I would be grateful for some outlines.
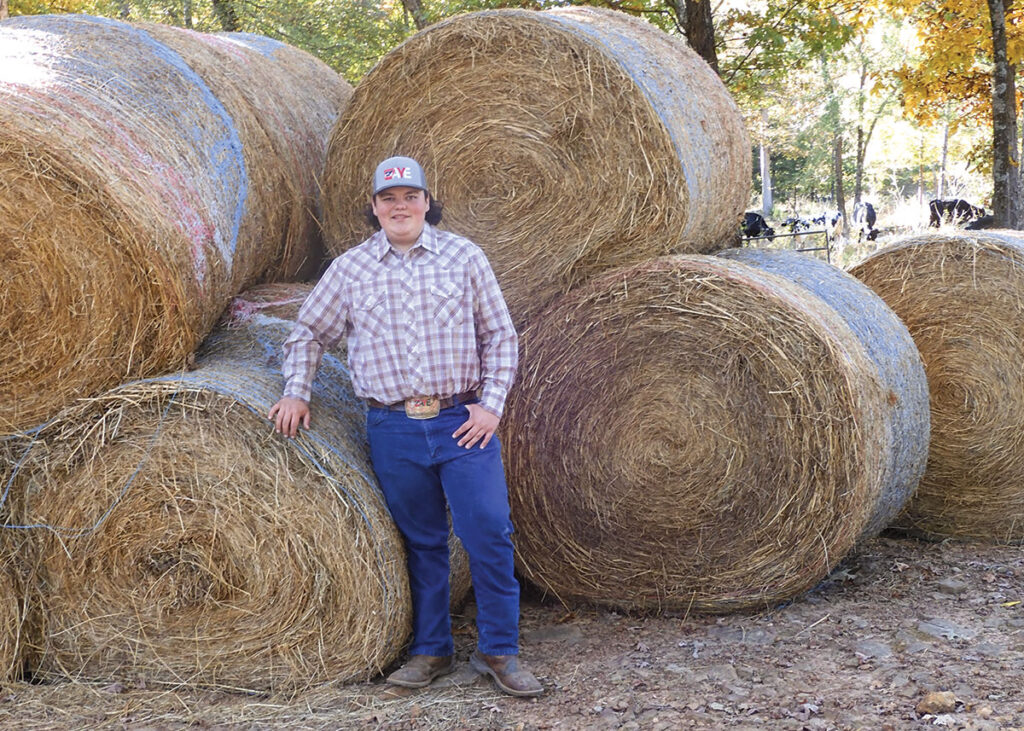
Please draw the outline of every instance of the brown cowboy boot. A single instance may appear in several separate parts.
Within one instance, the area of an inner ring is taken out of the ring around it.
[[[543,686],[529,670],[519,666],[518,655],[506,655],[500,656],[486,655],[477,650],[470,656],[470,664],[478,673],[490,675],[494,680],[499,689],[510,695],[524,697],[541,695],[543,691]]]
[[[455,660],[453,655],[436,657],[427,655],[413,655],[407,663],[387,677],[386,682],[390,684],[410,688],[422,688],[430,684],[435,678],[452,673],[455,668]]]

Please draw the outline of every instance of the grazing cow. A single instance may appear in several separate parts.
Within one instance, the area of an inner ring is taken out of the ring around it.
[[[811,222],[799,217],[790,217],[782,221],[781,225],[789,229],[790,233],[800,233],[798,232],[809,230],[812,226]]]
[[[875,228],[876,219],[876,211],[871,203],[862,201],[856,204],[853,213],[853,219],[858,235],[858,243],[864,235],[870,241],[876,240],[879,231]]]
[[[812,223],[822,226],[826,231],[828,238],[837,238],[842,228],[843,215],[839,210],[825,211],[819,216],[812,219]]]
[[[992,214],[987,214],[979,217],[969,222],[964,228],[967,230],[980,230],[993,228],[995,226],[994,217]]]
[[[756,212],[746,212],[741,227],[743,235],[748,238],[757,237],[765,237],[772,241],[774,237],[774,230],[768,226],[762,215]]]
[[[946,219],[955,224],[959,224],[969,219],[979,219],[985,215],[984,209],[977,207],[962,199],[943,200],[936,199],[929,201],[929,209],[930,215],[929,226],[938,228]]]

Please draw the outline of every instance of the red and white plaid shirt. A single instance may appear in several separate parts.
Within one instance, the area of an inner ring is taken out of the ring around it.
[[[404,256],[393,249],[382,230],[336,258],[301,307],[297,321],[284,346],[285,395],[309,401],[311,385],[324,350],[348,336],[348,359],[355,395],[391,404],[419,395],[446,397],[482,387],[481,406],[500,417],[518,364],[518,339],[500,288],[483,251],[467,239],[425,224],[419,240]]]

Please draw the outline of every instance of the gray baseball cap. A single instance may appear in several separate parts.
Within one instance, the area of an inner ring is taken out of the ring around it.
[[[421,189],[427,191],[428,189],[425,176],[422,168],[417,161],[409,157],[397,156],[385,159],[377,167],[374,175],[373,196],[384,190],[393,187],[403,186]]]

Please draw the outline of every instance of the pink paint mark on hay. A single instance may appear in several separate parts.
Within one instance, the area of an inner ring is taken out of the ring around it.
[[[304,301],[306,297],[299,297],[282,299],[268,302],[256,302],[247,300],[243,297],[237,297],[232,300],[229,309],[229,323],[232,325],[240,325],[245,323],[261,310],[272,307],[300,303]]]
[[[173,225],[190,243],[194,271],[201,288],[205,287],[208,268],[206,248],[213,246],[216,240],[216,227],[209,217],[209,207],[201,205],[195,181],[188,177],[183,170],[155,154],[160,151],[152,146],[152,128],[126,126],[109,104],[99,103],[94,96],[83,93],[73,87],[64,87],[59,94],[37,93],[25,100],[28,114],[55,123],[62,129],[71,132],[71,121],[86,116],[96,120],[103,132],[101,137],[91,139],[83,145],[105,169],[111,171],[111,179],[129,182],[133,188],[144,192],[146,199],[155,201]]]

